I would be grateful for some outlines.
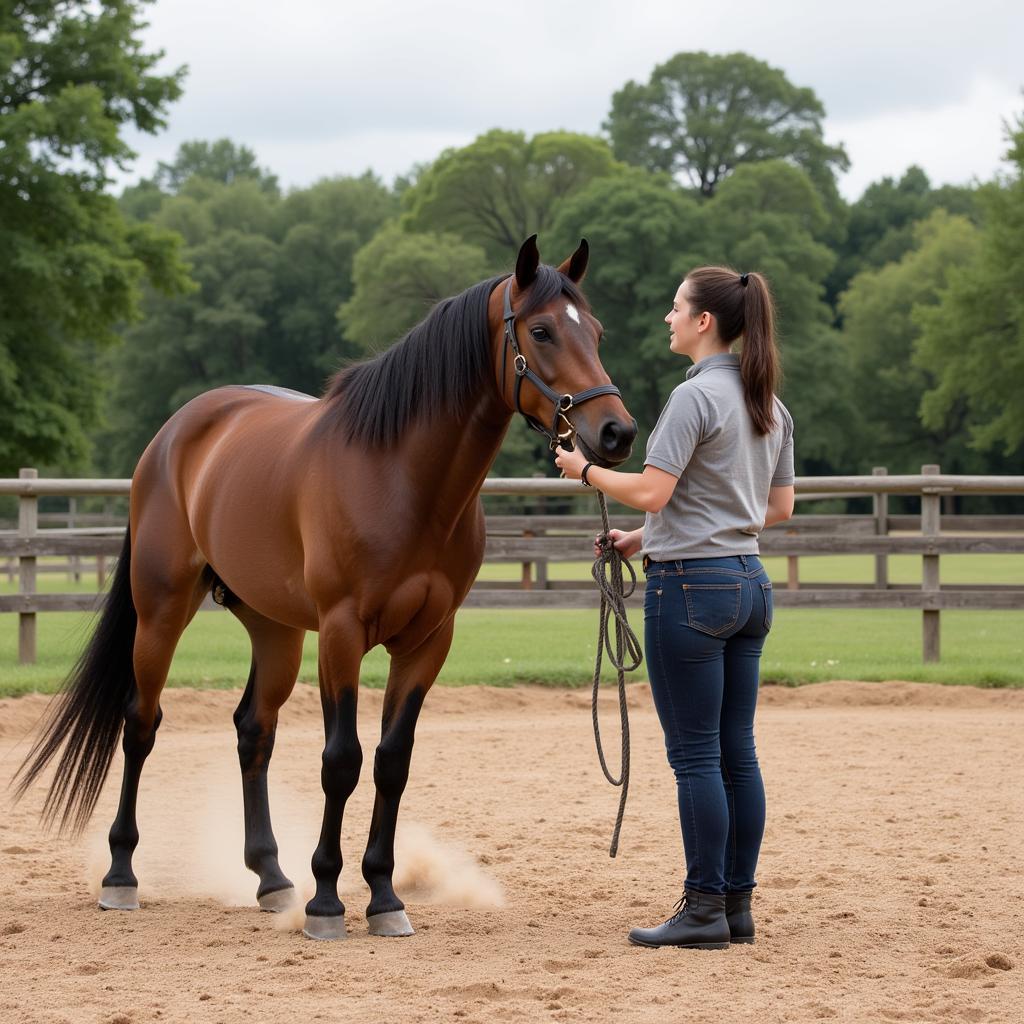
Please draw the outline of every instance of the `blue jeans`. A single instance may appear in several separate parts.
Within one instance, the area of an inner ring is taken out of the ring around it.
[[[772,584],[756,555],[646,563],[648,578],[645,596],[645,643],[652,694],[664,733],[669,764],[675,773],[686,866],[685,888],[715,894],[752,890],[765,821],[765,793],[754,745],[753,723],[757,699],[760,655],[773,616]]]

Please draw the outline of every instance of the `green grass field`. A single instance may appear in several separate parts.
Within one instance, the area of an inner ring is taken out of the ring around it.
[[[910,610],[867,611],[814,609],[780,609],[761,664],[765,681],[798,684],[836,678],[871,680],[899,679],[994,686],[1024,686],[1024,612],[951,611],[942,613],[942,662],[927,666],[921,663],[920,613]],[[534,683],[575,686],[588,684],[592,677],[597,627],[596,611],[489,611],[469,609],[459,613],[454,646],[439,681],[450,685]],[[17,618],[13,615],[3,616],[0,637],[0,696],[56,689],[88,634],[91,616],[77,613],[52,613],[38,616],[39,663],[33,666],[17,666]],[[200,612],[183,637],[171,670],[170,684],[205,687],[234,687],[245,682],[249,664],[248,640],[241,626],[228,613]],[[375,649],[363,661],[362,682],[372,686],[384,684],[388,661],[382,649]],[[316,681],[316,635],[308,635],[300,678],[306,682]],[[633,612],[633,627],[642,631],[642,615]],[[630,678],[646,679],[643,667]]]
[[[943,556],[940,561],[940,581],[945,584],[987,583],[1024,585],[1024,555],[964,554]],[[868,584],[874,581],[874,557],[869,555],[803,556],[798,563],[801,583],[840,582]],[[37,590],[43,593],[96,592],[95,570],[83,571],[81,582],[73,583],[66,571],[38,574]],[[921,584],[921,557],[913,555],[894,555],[889,558],[889,581],[898,584]],[[548,571],[551,579],[590,579],[591,561],[583,561],[551,564]],[[491,563],[483,566],[479,575],[482,580],[518,581],[521,576],[520,563]],[[787,578],[786,558],[768,556],[764,561],[768,573],[781,585]],[[17,593],[17,576],[11,581],[6,573],[0,573],[0,594]],[[67,559],[40,559],[53,566],[67,567]]]
[[[949,611],[941,613],[942,661],[925,667],[921,660],[921,614],[910,610],[780,609],[761,664],[764,680],[793,685],[837,678],[868,680],[898,679],[993,686],[1024,686],[1024,611]],[[439,681],[448,685],[536,683],[551,685],[587,685],[592,677],[597,629],[596,611],[495,611],[468,609],[459,613],[455,642]],[[92,616],[76,613],[51,613],[38,615],[38,665],[17,666],[17,615],[0,615],[0,696],[56,689],[89,634]],[[240,625],[228,613],[201,611],[182,639],[171,670],[171,685],[232,688],[245,682],[249,663],[248,639]],[[957,555],[941,558],[942,582],[1024,584],[1024,556]],[[802,557],[799,576],[804,583],[835,581],[871,583],[875,564],[871,556]],[[95,591],[95,576],[87,572],[77,586],[64,573],[39,575],[40,592]],[[895,583],[920,583],[920,557],[894,556],[890,558],[890,580]],[[384,685],[388,668],[384,650],[376,649],[363,662],[362,681],[371,686]],[[589,579],[590,564],[584,561],[550,566],[550,578]],[[316,681],[316,635],[308,635],[300,677],[303,682]],[[518,564],[484,566],[484,579],[519,579]],[[785,559],[765,559],[769,573],[781,583],[786,577]],[[642,615],[638,609],[631,614],[634,629],[642,633]],[[0,593],[17,591],[4,575],[0,580]],[[630,678],[646,678],[643,667]]]

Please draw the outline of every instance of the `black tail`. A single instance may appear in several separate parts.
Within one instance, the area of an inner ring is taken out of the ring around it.
[[[43,819],[48,827],[59,819],[61,831],[80,832],[89,821],[107,775],[121,733],[126,703],[134,691],[133,646],[138,621],[130,587],[130,537],[128,531],[95,631],[50,709],[42,731],[16,775],[15,799],[20,799],[62,747],[62,752],[43,809]]]

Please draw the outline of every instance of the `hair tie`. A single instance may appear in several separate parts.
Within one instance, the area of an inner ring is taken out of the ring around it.
[[[742,286],[746,287],[748,283],[749,275],[748,273],[744,273],[739,276],[740,282]]]

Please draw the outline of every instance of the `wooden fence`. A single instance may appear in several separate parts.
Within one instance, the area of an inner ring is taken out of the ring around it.
[[[943,476],[937,466],[924,466],[920,475],[896,476],[877,468],[872,476],[797,478],[796,490],[799,501],[868,495],[874,501],[871,515],[801,515],[763,531],[760,541],[762,555],[787,557],[787,580],[775,582],[776,607],[909,608],[922,610],[922,656],[927,663],[940,659],[940,612],[945,609],[1024,609],[1024,578],[1016,585],[940,585],[939,566],[941,554],[972,553],[1024,554],[1024,516],[941,516],[941,500],[948,495],[1024,495],[1024,477]],[[44,495],[128,495],[129,480],[38,479],[35,470],[25,469],[18,480],[0,480],[0,493],[19,496],[18,530],[0,532],[0,555],[18,560],[19,594],[0,596],[0,612],[19,613],[19,657],[23,664],[36,661],[36,614],[42,611],[95,609],[97,594],[42,594],[37,592],[38,559],[43,556],[94,557],[99,579],[103,579],[107,559],[120,553],[124,527],[41,528],[37,500]],[[551,569],[559,563],[588,561],[599,522],[596,507],[593,515],[488,515],[486,562],[518,563],[522,567],[519,579],[511,582],[477,580],[467,599],[465,607],[506,608],[587,608],[599,605],[597,590],[589,580],[551,579]],[[800,582],[799,558],[827,554],[869,554],[875,557],[875,580],[870,584]],[[581,494],[579,482],[545,479],[488,479],[484,486],[484,495],[524,495],[547,498]],[[888,577],[888,556],[895,554],[918,554],[922,560],[922,585],[892,584]],[[921,515],[889,515],[888,495],[919,496]],[[642,515],[613,515],[614,526],[630,530],[642,524]],[[641,586],[632,601],[642,601]]]

